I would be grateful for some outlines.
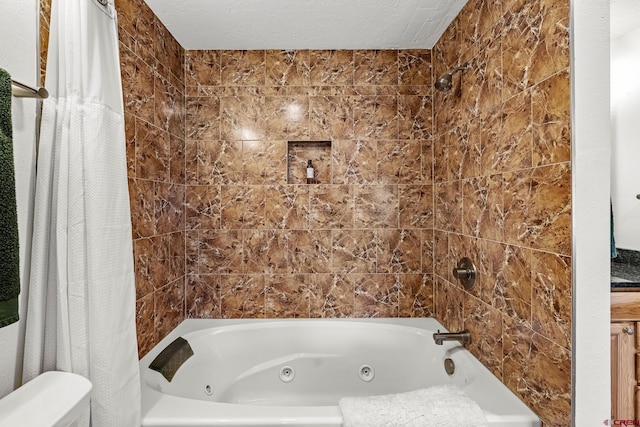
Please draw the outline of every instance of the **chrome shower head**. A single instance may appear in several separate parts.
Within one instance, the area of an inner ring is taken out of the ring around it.
[[[451,72],[444,74],[437,79],[435,83],[435,88],[440,91],[443,92],[447,92],[451,90],[452,86],[452,80],[453,74],[454,73]]]
[[[437,78],[434,86],[438,90],[443,92],[447,92],[451,90],[452,86],[452,79],[454,74],[459,71],[463,72],[467,70],[468,66],[468,62],[463,65],[455,68]]]

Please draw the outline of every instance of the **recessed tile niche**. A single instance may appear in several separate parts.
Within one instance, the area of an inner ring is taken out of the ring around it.
[[[332,183],[331,155],[331,141],[288,141],[287,150],[287,184],[307,184],[306,170],[308,160],[311,160],[315,171],[315,180],[314,184],[328,184]]]

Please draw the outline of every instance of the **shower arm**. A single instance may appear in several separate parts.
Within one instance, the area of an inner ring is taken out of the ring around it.
[[[459,71],[465,72],[468,68],[468,66],[469,65],[465,64],[464,65],[456,67],[449,72],[449,74],[453,74],[452,75]]]
[[[435,86],[437,90],[444,92],[448,92],[451,88],[451,82],[455,73],[460,71],[461,73],[459,78],[460,82],[458,86],[457,94],[459,98],[461,95],[461,87],[462,75],[469,67],[469,62],[467,62],[462,65],[454,68],[439,77],[436,81]]]

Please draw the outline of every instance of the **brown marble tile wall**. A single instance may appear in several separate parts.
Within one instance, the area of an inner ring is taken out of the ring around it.
[[[472,351],[485,365],[540,416],[546,426],[571,426],[571,210],[569,36],[569,2],[565,0],[470,0],[433,49],[434,77],[468,61],[470,68],[462,75],[461,96],[457,94],[460,74],[455,75],[453,90],[449,93],[434,92],[434,240],[435,316],[450,329],[467,328],[473,336]],[[479,283],[469,292],[464,291],[451,275],[452,268],[461,256],[470,256],[479,267]]]
[[[434,290],[432,275],[433,204],[433,128],[431,51],[426,50],[404,51],[328,51],[303,50],[297,51],[186,51],[186,177],[187,317],[366,317],[433,316]],[[295,154],[289,157],[293,172],[287,173],[287,141],[331,141],[330,148],[295,144]],[[316,163],[318,183],[308,185],[303,179],[307,157]]]
[[[46,71],[46,64],[50,31],[51,1],[53,0],[39,0],[39,56],[40,78],[40,85],[44,86]]]
[[[184,206],[186,194],[185,179],[185,109],[184,50],[156,17],[143,0],[116,0],[119,29],[121,68],[126,128],[130,199],[131,203],[137,298],[137,325],[139,352],[142,356],[185,318],[185,226],[187,218]]]

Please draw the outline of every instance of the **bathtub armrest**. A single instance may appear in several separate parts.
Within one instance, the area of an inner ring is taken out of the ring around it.
[[[170,382],[173,378],[175,374],[185,361],[189,359],[194,353],[187,340],[181,337],[179,337],[170,344],[153,360],[149,366],[149,368],[160,373]]]

